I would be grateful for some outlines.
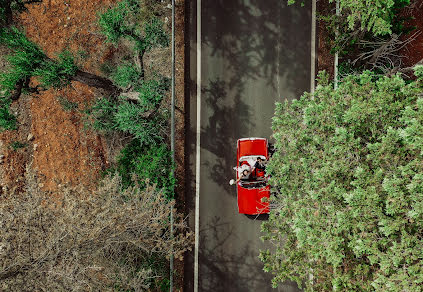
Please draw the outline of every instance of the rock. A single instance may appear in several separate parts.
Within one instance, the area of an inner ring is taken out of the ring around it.
[[[39,144],[34,144],[33,147],[34,152],[37,148],[39,146],[37,145]]]
[[[44,184],[43,183],[39,183],[38,185],[40,188],[44,187]]]
[[[29,133],[27,139],[27,141],[32,141],[34,139],[34,135],[31,133]]]
[[[167,7],[167,8],[172,9],[172,4],[168,4]]]

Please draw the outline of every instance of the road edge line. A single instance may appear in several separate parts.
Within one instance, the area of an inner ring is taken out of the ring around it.
[[[196,133],[196,186],[195,209],[195,240],[194,263],[194,292],[198,292],[198,271],[199,249],[199,207],[200,185],[200,157],[201,159],[200,152],[201,124],[201,41],[202,43],[201,34],[201,0],[197,0],[197,66],[197,117],[196,126],[197,124]]]

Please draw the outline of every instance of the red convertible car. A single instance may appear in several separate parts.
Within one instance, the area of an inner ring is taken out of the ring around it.
[[[267,178],[265,175],[264,166],[269,158],[269,144],[267,139],[263,138],[242,138],[237,141],[237,166],[233,168],[236,170],[236,180],[237,181],[231,180],[230,184],[234,184],[236,182],[237,188],[237,197],[239,213],[250,215],[266,214],[269,213],[269,204],[264,198],[270,198],[270,186],[268,185]]]

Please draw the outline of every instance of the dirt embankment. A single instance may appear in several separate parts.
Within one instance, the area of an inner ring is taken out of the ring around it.
[[[405,17],[409,17],[412,18],[406,21],[405,25],[411,27],[415,27],[417,31],[420,31],[420,34],[406,47],[399,53],[405,56],[404,60],[403,58],[404,67],[410,67],[423,60],[423,1],[419,0],[413,0],[409,8],[405,8],[403,13]],[[408,37],[407,35],[403,36],[404,39]],[[413,34],[415,31],[412,31],[409,35]]]
[[[93,100],[96,93],[94,89],[74,81],[68,88],[61,90],[49,90],[36,95],[22,97],[12,108],[17,114],[20,125],[18,131],[8,131],[0,134],[1,146],[1,152],[3,156],[3,186],[23,188],[25,184],[24,176],[27,166],[31,165],[36,170],[44,190],[53,190],[61,183],[81,184],[89,188],[94,187],[96,179],[109,162],[103,146],[104,142],[102,137],[85,128],[82,116],[75,108],[82,109]],[[104,45],[104,39],[98,32],[96,21],[97,14],[100,9],[114,2],[110,0],[94,0],[88,1],[78,0],[66,1],[48,0],[41,3],[29,6],[28,12],[21,14],[19,21],[26,32],[28,37],[36,43],[53,59],[61,50],[68,50],[79,57],[79,63],[84,69],[94,73],[98,73],[98,64],[113,52],[108,45]],[[74,108],[65,110],[63,104],[67,99]],[[15,149],[9,145],[16,145],[16,142],[21,142],[20,148]]]

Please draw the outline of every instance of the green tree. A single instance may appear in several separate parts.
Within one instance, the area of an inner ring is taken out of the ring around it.
[[[391,34],[392,32],[393,21],[395,14],[397,8],[406,6],[410,4],[410,0],[377,0],[373,1],[359,0],[339,0],[339,4],[341,13],[345,18],[345,23],[350,30],[355,30],[357,27],[361,30],[365,30],[370,32],[376,36]],[[287,0],[288,4],[294,4],[297,0]],[[328,0],[330,4],[336,2],[336,0]]]
[[[273,285],[288,279],[305,286],[307,291],[421,291],[423,280],[423,203],[423,67],[417,67],[415,73],[419,79],[408,84],[398,75],[390,77],[377,77],[368,71],[360,75],[346,77],[336,91],[328,82],[327,76],[321,75],[321,81],[314,94],[305,94],[298,100],[277,104],[273,127],[277,150],[269,163],[268,170],[271,176],[271,183],[277,195],[271,198],[273,207],[268,221],[262,224],[263,238],[274,243],[276,249],[261,251],[261,258],[265,265],[265,270],[274,274]]]
[[[163,189],[168,198],[173,198],[173,190],[175,183],[175,178],[172,173],[173,166],[172,165],[171,153],[166,144],[157,145],[151,144],[147,146],[141,141],[138,139],[134,139],[123,149],[118,157],[117,167],[109,170],[113,174],[116,170],[122,178],[123,187],[131,186],[133,182],[132,178],[134,174],[137,176],[140,187],[145,187],[147,179],[151,184],[155,184],[157,188]]]
[[[120,130],[132,134],[139,139],[151,140],[150,136],[160,136],[162,122],[158,111],[163,97],[168,89],[168,83],[166,79],[155,75],[147,80],[145,74],[143,57],[145,53],[155,47],[168,45],[168,39],[163,29],[163,23],[155,17],[150,18],[142,27],[138,27],[136,16],[141,13],[139,1],[124,0],[108,10],[99,17],[100,26],[108,41],[117,44],[121,38],[128,38],[133,44],[134,58],[133,62],[127,62],[115,69],[110,79],[80,70],[76,64],[71,52],[65,51],[61,53],[54,59],[50,58],[34,43],[28,39],[23,32],[14,27],[0,28],[0,43],[11,49],[13,53],[7,58],[10,65],[9,71],[0,74],[0,89],[2,90],[0,124],[3,129],[10,129],[15,127],[16,123],[8,108],[11,102],[18,99],[24,92],[35,93],[52,87],[59,88],[66,86],[72,81],[77,81],[103,90],[110,101],[101,101],[93,107],[95,127]],[[31,77],[36,77],[40,84],[34,88],[30,86]],[[104,115],[106,108],[108,116]]]

